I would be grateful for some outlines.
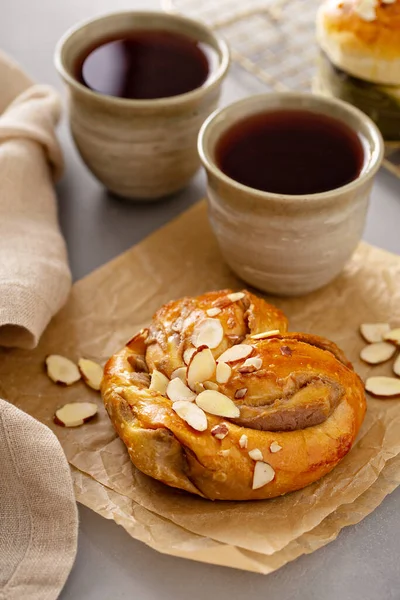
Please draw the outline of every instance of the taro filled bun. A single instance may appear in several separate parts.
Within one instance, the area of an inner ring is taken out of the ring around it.
[[[317,37],[319,45],[334,65],[353,76],[373,83],[400,86],[400,0],[326,0],[319,9],[317,19]]]

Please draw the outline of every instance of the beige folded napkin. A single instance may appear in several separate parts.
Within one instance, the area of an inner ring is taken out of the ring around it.
[[[53,181],[62,172],[62,155],[53,130],[60,116],[60,101],[57,94],[49,86],[36,85],[5,55],[0,52],[0,345],[27,348],[35,347],[43,331],[52,317],[66,301],[71,283],[64,241],[59,231]]]
[[[71,569],[76,553],[78,520],[69,467],[62,449],[56,437],[49,428],[0,398],[0,600],[52,600],[57,598]]]

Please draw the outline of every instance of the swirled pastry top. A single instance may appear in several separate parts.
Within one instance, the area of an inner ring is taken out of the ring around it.
[[[132,461],[143,472],[172,486],[213,499],[246,499],[268,498],[300,488],[330,471],[351,447],[365,413],[365,399],[362,384],[344,355],[333,343],[318,337],[300,333],[287,333],[287,320],[281,311],[245,290],[239,293],[224,290],[168,303],[156,313],[149,328],[141,332],[107,363],[102,388],[105,405],[116,430],[127,446]]]

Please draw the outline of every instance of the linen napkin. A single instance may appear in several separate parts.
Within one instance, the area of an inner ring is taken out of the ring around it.
[[[4,54],[0,52],[0,346],[12,346],[29,349],[36,346],[41,334],[52,317],[66,301],[71,285],[71,280],[64,241],[59,230],[53,182],[61,174],[63,163],[61,151],[53,131],[60,115],[61,105],[57,93],[48,86],[34,84],[24,72]]]

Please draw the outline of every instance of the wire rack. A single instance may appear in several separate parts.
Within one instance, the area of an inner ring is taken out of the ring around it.
[[[314,74],[317,51],[315,40],[315,15],[321,0],[247,0],[243,3],[236,0],[162,0],[163,7],[169,11],[177,12],[202,20],[214,29],[219,30],[229,43],[233,60],[247,71],[253,74],[264,83],[268,91],[287,91],[291,90],[310,91]],[[387,143],[386,148],[384,166],[400,179],[400,143]]]

